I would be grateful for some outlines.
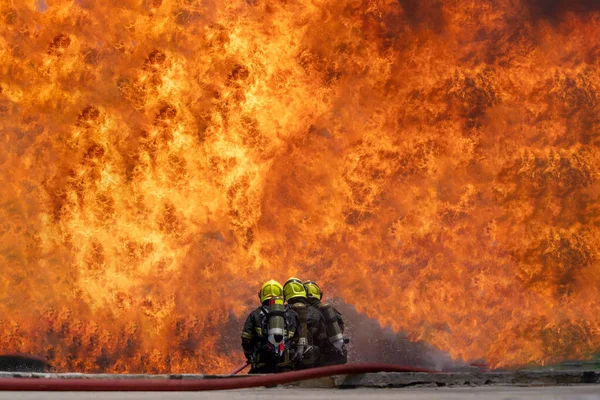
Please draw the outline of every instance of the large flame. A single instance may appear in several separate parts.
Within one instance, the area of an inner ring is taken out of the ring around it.
[[[593,4],[523,0],[0,0],[0,225],[0,353],[43,353],[60,370],[131,372],[223,372],[240,362],[238,321],[256,301],[260,281],[294,275],[318,280],[329,296],[338,296],[380,322],[467,360],[483,357],[496,366],[585,357],[600,348],[600,185],[600,45],[600,14]]]

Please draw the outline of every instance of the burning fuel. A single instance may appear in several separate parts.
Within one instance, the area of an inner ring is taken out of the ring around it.
[[[341,0],[0,0],[0,354],[26,353],[44,355],[57,370],[124,372],[227,372],[242,361],[238,322],[256,303],[256,290],[266,279],[318,279],[328,297],[337,296],[385,326],[468,361],[484,358],[492,367],[587,357],[600,348],[600,226],[599,175],[600,155],[599,62],[600,12],[595,2],[513,0],[441,1]]]

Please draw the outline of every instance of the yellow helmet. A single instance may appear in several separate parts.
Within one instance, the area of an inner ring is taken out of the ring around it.
[[[312,281],[305,281],[303,285],[304,285],[307,295],[308,298],[315,298],[319,300],[321,300],[323,296],[323,293],[319,286],[314,282]]]
[[[274,280],[270,280],[263,284],[259,293],[259,297],[261,302],[262,303],[274,297],[282,297],[284,292],[282,285],[278,282]]]
[[[286,281],[283,287],[284,297],[285,301],[289,302],[289,300],[296,298],[306,298],[306,291],[301,280],[297,278],[291,277]]]

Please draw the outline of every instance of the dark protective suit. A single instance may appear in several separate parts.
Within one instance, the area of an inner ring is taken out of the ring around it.
[[[295,353],[296,349],[296,344],[300,335],[300,326],[297,312],[286,306],[284,318],[286,322],[285,337],[286,348],[282,357],[276,357],[268,348],[268,318],[264,306],[260,306],[249,314],[245,322],[241,336],[243,350],[247,360],[250,362],[251,366],[250,374],[271,373],[289,371],[294,369],[294,360],[298,357]]]
[[[325,321],[319,310],[313,306],[306,304],[307,308],[307,348],[302,359],[297,363],[296,368],[299,369],[305,369],[317,366],[321,355],[320,350],[321,343],[327,340]]]
[[[345,364],[347,361],[347,349],[345,344],[341,352],[333,346],[329,340],[325,331],[324,338],[319,341],[320,355],[318,362],[316,366],[324,366],[341,364]],[[344,333],[345,325],[341,314],[337,309],[333,308],[337,317],[337,321],[342,333]],[[309,298],[309,304],[321,314],[318,308],[322,302],[318,299],[314,298]],[[326,323],[322,315],[324,323]]]

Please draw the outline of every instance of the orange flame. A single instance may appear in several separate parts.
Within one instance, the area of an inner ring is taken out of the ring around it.
[[[540,10],[534,1],[294,0],[0,0],[0,166],[0,224],[0,352],[44,353],[59,370],[130,372],[226,372],[239,362],[239,326],[231,327],[254,303],[260,281],[294,275],[319,280],[328,295],[342,298],[378,321],[467,360],[484,357],[494,366],[585,357],[600,348],[599,176],[600,144],[599,10],[592,8]]]

